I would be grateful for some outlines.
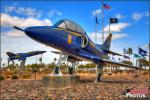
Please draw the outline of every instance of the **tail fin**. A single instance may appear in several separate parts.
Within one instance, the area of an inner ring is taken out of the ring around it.
[[[110,45],[112,36],[111,32],[109,35],[102,45],[102,49],[105,50],[109,50],[110,49]]]
[[[10,52],[6,52],[9,57],[16,56],[16,54]]]

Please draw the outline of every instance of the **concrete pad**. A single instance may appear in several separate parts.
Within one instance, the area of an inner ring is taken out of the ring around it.
[[[79,76],[77,75],[64,75],[60,76],[54,75],[46,75],[48,76],[43,76],[43,85],[46,89],[50,90],[57,89],[61,89],[68,88],[72,85],[70,84],[77,83],[79,82]]]

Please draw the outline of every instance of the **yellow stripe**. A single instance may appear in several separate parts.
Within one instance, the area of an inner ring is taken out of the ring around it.
[[[95,47],[94,43],[90,42],[90,45],[93,47]]]
[[[52,28],[58,30],[63,30],[75,35],[79,36],[83,36],[81,34],[74,32],[70,31],[60,28]]]

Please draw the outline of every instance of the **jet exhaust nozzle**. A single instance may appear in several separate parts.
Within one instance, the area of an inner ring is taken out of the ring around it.
[[[23,31],[24,31],[24,30],[16,26],[14,26],[12,27],[18,30]]]

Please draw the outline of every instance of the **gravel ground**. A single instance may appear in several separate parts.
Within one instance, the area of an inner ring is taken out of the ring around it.
[[[146,87],[148,87],[148,77],[142,76],[136,78],[132,76],[128,77],[129,76],[120,76],[122,75],[116,76],[118,75],[114,76],[113,75],[111,76],[105,76],[103,77],[103,81],[98,83],[92,82],[84,82],[84,80],[83,79],[81,83],[74,85],[73,85],[69,88],[66,89],[52,90],[47,91],[42,85],[42,81],[40,80],[9,80],[1,81],[1,90],[0,92],[1,96],[1,100],[121,100],[125,99],[123,93],[128,89],[134,88],[139,89]]]

